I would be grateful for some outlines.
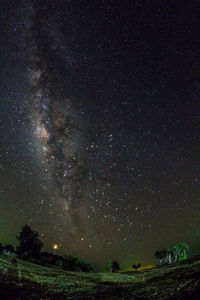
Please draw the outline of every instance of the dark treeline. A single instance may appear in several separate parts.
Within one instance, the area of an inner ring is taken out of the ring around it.
[[[16,237],[19,244],[16,248],[16,251],[12,245],[2,246],[0,243],[0,252],[4,252],[6,254],[13,255],[20,259],[26,260],[26,261],[49,267],[56,266],[66,270],[72,271],[91,272],[94,270],[89,263],[83,259],[74,257],[70,255],[61,256],[54,253],[45,252],[41,251],[43,246],[43,242],[39,238],[39,234],[31,229],[29,225],[24,225],[19,233]]]
[[[0,252],[10,255],[15,256],[20,259],[21,259],[47,267],[56,266],[65,270],[73,271],[90,272],[94,271],[90,264],[85,260],[80,258],[76,258],[70,255],[57,255],[56,252],[52,253],[42,251],[43,246],[43,242],[39,238],[39,234],[31,229],[29,225],[24,225],[21,230],[19,234],[15,237],[19,243],[15,250],[11,244],[3,246],[0,243]],[[173,249],[163,249],[155,252],[156,263],[158,267],[164,265],[178,262],[187,258],[189,247],[186,243],[182,242],[174,246]],[[106,268],[106,272],[119,272],[121,268],[117,261],[108,261]],[[141,263],[131,265],[133,270],[137,271],[141,268]]]

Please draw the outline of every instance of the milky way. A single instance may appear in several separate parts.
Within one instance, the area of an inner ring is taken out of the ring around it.
[[[57,30],[52,37],[48,25],[48,17],[44,18],[40,21],[40,9],[36,8],[32,8],[32,22],[27,31],[27,49],[29,49],[27,58],[29,65],[27,75],[29,79],[31,98],[31,110],[30,115],[33,131],[39,142],[41,149],[38,151],[41,152],[45,170],[49,173],[53,183],[55,183],[56,191],[56,201],[60,203],[63,208],[63,214],[67,215],[67,220],[73,223],[72,218],[74,213],[81,213],[80,211],[83,194],[84,184],[87,179],[87,169],[84,167],[79,155],[80,144],[83,138],[83,133],[81,133],[81,117],[75,109],[71,100],[64,95],[60,95],[60,89],[62,89],[62,83],[60,81],[59,92],[51,91],[55,86],[54,80],[55,70],[52,70],[50,64],[54,62],[53,54],[54,56],[57,40],[56,42]],[[47,48],[46,44],[49,39],[51,42],[51,46]],[[52,62],[48,61],[49,55],[52,55]],[[44,37],[43,43],[40,34]],[[46,50],[43,52],[44,46]]]

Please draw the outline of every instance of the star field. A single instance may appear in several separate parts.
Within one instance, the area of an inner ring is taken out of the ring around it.
[[[200,44],[199,21],[200,5],[198,1],[163,1],[159,3],[155,1],[79,1],[61,0],[53,1],[35,1],[4,2],[1,21],[2,34],[1,65],[0,123],[1,139],[0,166],[0,223],[1,229],[0,242],[16,244],[15,236],[25,222],[38,231],[46,249],[51,250],[54,243],[58,245],[58,252],[85,258],[95,265],[102,267],[109,259],[117,260],[125,267],[140,261],[144,264],[153,263],[155,251],[165,247],[170,247],[179,241],[186,241],[190,246],[191,255],[198,254],[200,247],[199,230],[200,220],[199,216],[200,170],[199,156],[200,144],[199,132],[200,118],[200,72],[199,48]]]

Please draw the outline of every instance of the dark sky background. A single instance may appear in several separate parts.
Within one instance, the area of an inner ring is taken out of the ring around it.
[[[50,1],[17,1],[9,0],[1,4],[0,33],[0,224],[0,242],[17,244],[15,236],[25,223],[38,231],[47,251],[51,250],[54,243],[59,245],[58,254],[69,254],[86,259],[94,265],[102,267],[110,259],[119,261],[124,268],[140,261],[143,265],[154,263],[154,252],[164,247],[169,248],[180,241],[188,242],[191,255],[199,254],[200,248],[200,24],[200,1],[147,1],[121,1],[115,0],[72,1],[68,0]]]

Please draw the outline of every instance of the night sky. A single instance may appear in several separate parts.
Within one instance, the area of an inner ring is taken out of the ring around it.
[[[169,248],[180,241],[188,242],[191,255],[199,254],[200,248],[200,0],[142,1],[94,0],[90,1],[56,0],[17,1],[9,0],[1,3],[0,34],[0,221],[0,242],[17,244],[15,236],[24,224],[28,224],[39,233],[46,250],[50,251],[55,242],[59,245],[58,253],[85,258],[94,265],[102,267],[109,259],[116,260],[125,268],[140,261],[143,265],[154,263],[154,252],[164,247]]]

